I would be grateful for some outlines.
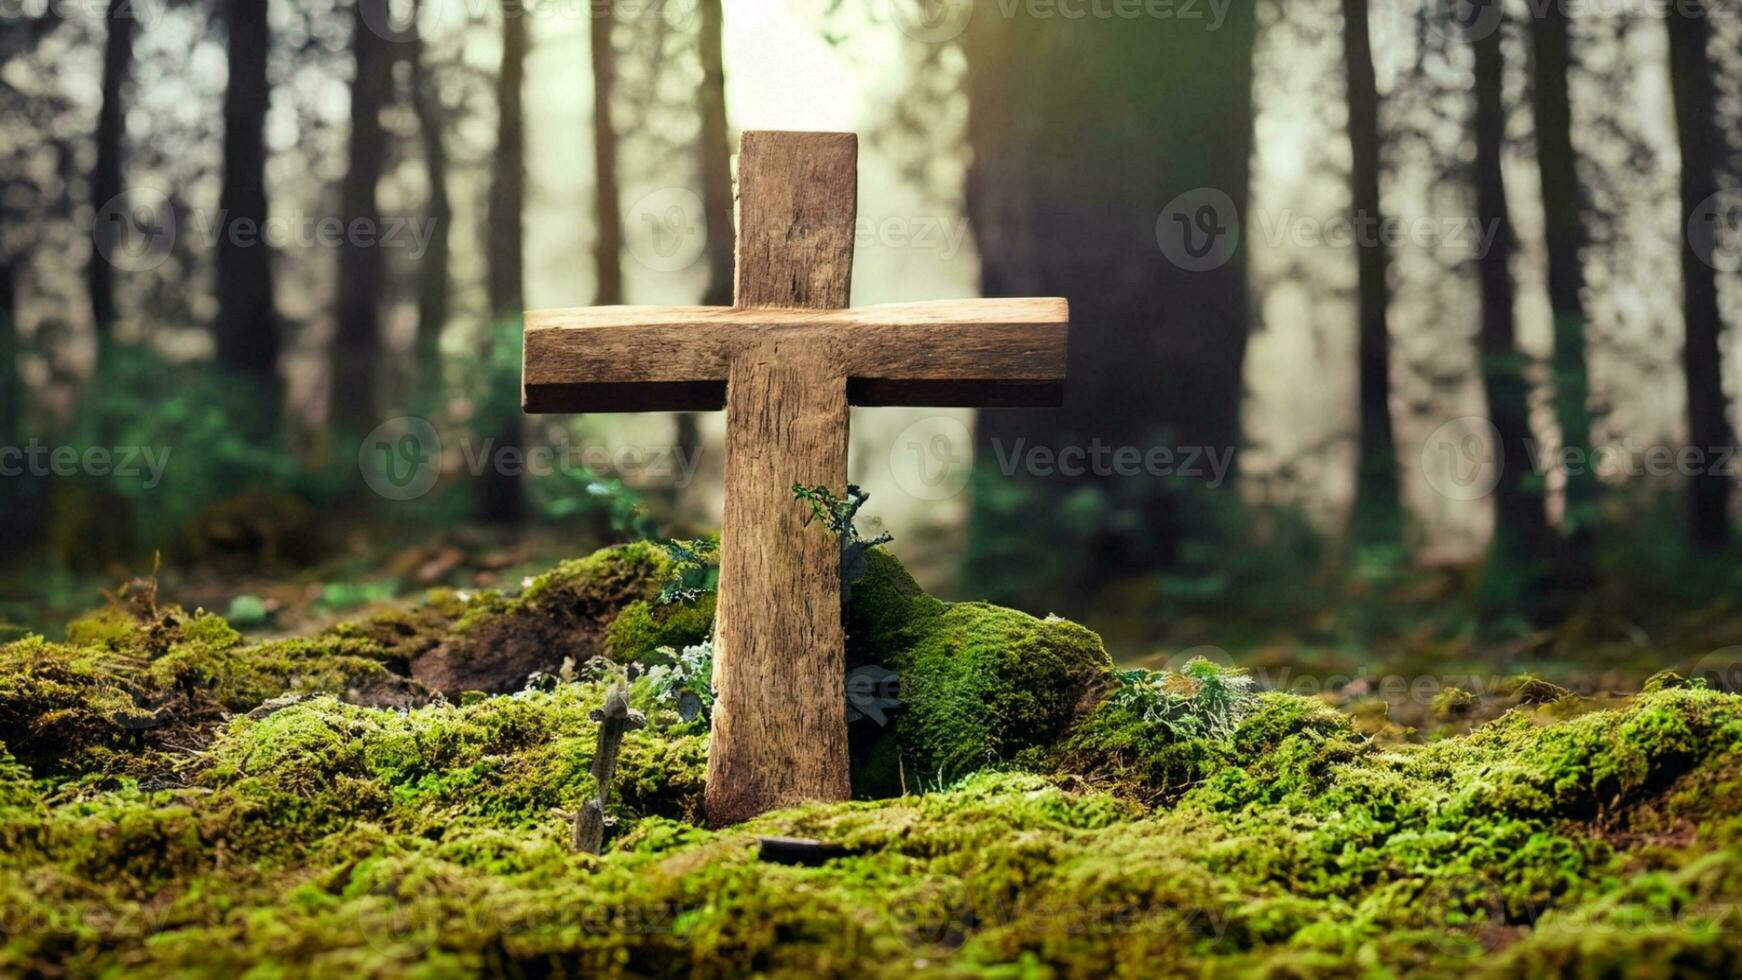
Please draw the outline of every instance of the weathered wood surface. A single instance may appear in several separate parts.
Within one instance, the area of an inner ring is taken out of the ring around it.
[[[815,800],[846,800],[851,793],[844,698],[845,646],[837,542],[805,523],[806,506],[791,495],[794,483],[842,486],[846,483],[848,430],[847,377],[828,335],[802,330],[751,335],[739,340],[727,362],[725,491],[718,604],[715,622],[714,701],[706,793],[707,816],[715,825],[736,822],[774,808]],[[746,134],[741,152],[736,305],[823,309],[846,305],[853,252],[852,224],[856,206],[856,138],[839,134]]]
[[[832,309],[849,305],[857,200],[857,135],[849,133],[746,131],[741,138],[736,202],[737,236],[734,306],[742,308]]]
[[[727,411],[725,489],[707,801],[710,822],[729,824],[784,805],[849,797],[839,544],[822,528],[805,525],[808,508],[791,494],[793,484],[846,487],[849,405],[1055,405],[1063,390],[1068,312],[1063,299],[964,300],[845,309],[850,295],[856,201],[856,138],[849,134],[749,132],[743,138],[738,168],[735,307],[607,307],[527,313],[522,403],[528,412]]]
[[[608,412],[683,409],[716,410],[723,406],[729,366],[736,355],[778,338],[804,340],[832,351],[849,379],[852,405],[1000,406],[1057,404],[1065,372],[1069,307],[1063,299],[940,300],[825,311],[709,307],[610,307],[527,312],[523,400],[528,411]]]

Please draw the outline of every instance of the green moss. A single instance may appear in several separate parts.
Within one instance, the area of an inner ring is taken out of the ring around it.
[[[1520,713],[1436,745],[1376,746],[1319,702],[1283,695],[1259,696],[1198,781],[1160,811],[1028,773],[978,774],[943,792],[883,801],[797,807],[722,831],[694,827],[702,738],[647,729],[626,743],[618,839],[603,857],[571,854],[544,807],[569,805],[587,789],[588,711],[603,693],[592,684],[396,714],[317,699],[226,728],[193,790],[98,792],[25,818],[1,817],[0,898],[49,910],[0,946],[5,968],[125,975],[534,972],[722,975],[799,972],[913,974],[1367,973],[1576,970],[1591,973],[1733,968],[1742,943],[1717,915],[1742,894],[1735,852],[1696,837],[1670,847],[1622,840],[1616,819],[1636,813],[1641,835],[1703,795],[1706,815],[1738,811],[1735,774],[1742,699],[1703,691],[1662,691],[1625,707],[1545,726]],[[754,835],[812,836],[841,844],[847,855],[814,869],[757,862]],[[1573,790],[1564,807],[1529,809],[1539,771],[1632,772],[1626,784]],[[1613,803],[1603,816],[1580,817],[1580,795]]]
[[[1433,718],[1444,721],[1462,717],[1470,713],[1477,704],[1477,697],[1470,692],[1455,686],[1449,686],[1437,693],[1430,706],[1430,713]]]
[[[474,608],[488,608],[493,604],[490,598],[463,599],[453,590],[444,588],[429,591],[420,601],[378,612],[360,621],[335,625],[324,635],[340,639],[366,642],[379,652],[377,658],[397,673],[405,673],[413,659],[438,645],[458,621]]]
[[[657,544],[643,541],[600,550],[586,557],[564,561],[551,571],[535,578],[517,599],[507,604],[504,610],[512,612],[522,608],[549,609],[588,605],[613,596],[632,595],[650,598],[671,570],[670,560]]]
[[[17,808],[34,807],[40,800],[34,784],[34,779],[29,770],[15,760],[2,744],[0,744],[0,811]]]
[[[190,616],[172,607],[150,622],[140,623],[116,609],[79,620],[68,632],[74,642],[55,644],[33,637],[0,647],[0,737],[19,759],[41,772],[73,772],[129,764],[116,753],[164,744],[197,745],[230,713],[246,712],[270,699],[286,695],[336,694],[354,701],[403,707],[423,703],[429,696],[416,683],[388,671],[380,650],[367,641],[330,636],[250,645],[220,617],[202,613]]]
[[[79,648],[31,637],[0,647],[0,739],[17,759],[37,769],[50,769],[61,759],[79,759],[96,749],[122,746],[152,722],[152,711],[137,704],[125,676],[136,665],[125,656],[99,647]]]
[[[886,662],[900,673],[903,708],[893,725],[909,770],[925,781],[949,780],[1010,760],[1023,750],[1051,743],[1069,728],[1083,704],[1110,682],[1111,662],[1098,638],[1088,630],[1058,619],[1041,620],[1018,611],[977,603],[951,605],[926,622],[912,646],[891,652]]]
[[[331,688],[379,671],[426,617],[276,644],[246,645],[216,617],[185,617],[133,631],[95,622],[72,645],[30,640],[0,648],[0,838],[0,973],[130,976],[864,974],[950,976],[1552,974],[1614,975],[1729,974],[1742,962],[1742,937],[1730,912],[1742,899],[1742,697],[1671,683],[1610,707],[1528,698],[1477,730],[1422,744],[1377,742],[1322,700],[1244,690],[1225,672],[1113,673],[1093,633],[981,604],[944,605],[923,595],[893,559],[875,555],[848,615],[852,661],[892,664],[911,685],[894,726],[861,745],[860,769],[908,796],[788,809],[724,830],[700,827],[707,736],[651,707],[646,681],[630,692],[655,723],[625,737],[613,798],[613,833],[603,856],[573,854],[553,807],[571,810],[594,790],[590,768],[604,686],[588,683],[388,711],[345,703]],[[813,868],[759,862],[756,835],[808,836],[840,844],[844,855]],[[173,743],[156,747],[104,713],[142,708],[179,718]],[[323,695],[226,718],[264,695],[326,690]],[[551,581],[540,602],[569,602],[610,596]],[[101,771],[37,765],[81,752],[105,757]],[[452,607],[433,617],[452,624],[469,613]],[[489,597],[489,615],[522,601]],[[204,738],[181,742],[195,716]]]
[[[849,662],[854,663],[889,663],[897,652],[911,647],[926,634],[931,623],[945,611],[945,604],[925,593],[897,559],[887,549],[877,548],[866,553],[867,566],[865,575],[854,586],[846,620]]]
[[[711,633],[716,597],[709,592],[691,601],[664,603],[653,600],[638,600],[625,607],[607,627],[604,640],[605,654],[617,663],[629,663],[644,660],[662,647],[680,649],[703,642]]]

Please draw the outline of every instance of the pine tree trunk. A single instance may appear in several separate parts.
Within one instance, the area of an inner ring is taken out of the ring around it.
[[[1582,297],[1585,286],[1582,258],[1587,239],[1583,216],[1584,200],[1572,138],[1572,118],[1568,76],[1572,66],[1570,27],[1564,8],[1552,2],[1530,21],[1534,64],[1534,109],[1539,174],[1544,210],[1549,295],[1553,316],[1554,351],[1552,365],[1555,413],[1565,455],[1586,464],[1567,468],[1565,533],[1570,546],[1568,558],[1580,566],[1587,564],[1597,515],[1599,487],[1594,467],[1589,464],[1591,437],[1590,389],[1586,355],[1586,314]]]
[[[730,158],[732,153],[725,96],[722,38],[723,14],[720,0],[699,0],[699,53],[703,76],[698,94],[701,120],[699,141],[702,200],[707,233],[706,254],[708,277],[702,300],[703,305],[724,306],[733,304],[735,236]],[[674,420],[674,448],[681,459],[694,460],[701,447],[699,419],[692,413],[679,413]],[[682,486],[674,494],[674,505],[682,498]]]
[[[353,49],[355,69],[351,95],[349,165],[341,187],[341,214],[347,230],[338,249],[337,326],[333,348],[333,422],[342,440],[361,436],[380,422],[376,383],[381,352],[379,305],[383,274],[383,256],[377,244],[350,233],[351,228],[380,229],[377,193],[387,143],[379,116],[387,101],[391,78],[391,61],[386,41],[369,24],[387,24],[386,0],[357,0],[353,22]]]
[[[1502,170],[1506,118],[1503,87],[1504,67],[1500,30],[1493,30],[1474,40],[1475,134],[1475,176],[1478,217],[1484,233],[1492,233],[1492,246],[1477,258],[1482,308],[1479,349],[1487,412],[1497,438],[1498,480],[1492,492],[1495,525],[1490,557],[1491,582],[1499,589],[1498,598],[1519,592],[1540,573],[1549,536],[1540,481],[1531,468],[1528,378],[1523,353],[1517,348],[1515,315],[1516,287],[1509,265],[1516,246]]]
[[[266,225],[269,205],[265,184],[266,150],[262,125],[271,99],[266,67],[270,42],[267,0],[227,0],[229,78],[224,102],[223,179],[219,207],[232,227],[246,222],[259,229]],[[229,372],[252,380],[261,393],[253,425],[262,436],[276,427],[279,410],[279,326],[274,304],[270,248],[264,240],[249,241],[227,234],[219,237],[216,259],[218,308],[214,331],[217,363]]]
[[[1358,358],[1359,453],[1352,530],[1357,545],[1401,547],[1403,517],[1390,397],[1390,341],[1388,325],[1388,288],[1389,246],[1377,232],[1357,239],[1359,323]],[[1378,96],[1371,48],[1368,0],[1342,0],[1343,28],[1349,118],[1348,131],[1352,154],[1351,195],[1358,228],[1378,228],[1382,214],[1380,190],[1382,159]]]
[[[96,157],[91,177],[91,204],[98,211],[124,192],[125,96],[133,61],[132,47],[137,22],[129,0],[109,0],[105,21],[106,28],[101,85],[101,102],[95,135]],[[87,269],[88,296],[95,330],[98,364],[104,363],[112,346],[112,334],[118,314],[114,293],[114,269],[107,258],[117,229],[112,223],[98,222],[92,229],[98,246],[92,249]]]
[[[611,115],[612,100],[615,84],[615,56],[612,44],[615,19],[612,0],[594,4],[590,38],[592,75],[594,91],[593,136],[596,177],[595,222],[598,232],[595,248],[596,291],[594,305],[615,305],[623,302],[621,257],[623,242],[620,193],[617,172],[617,138]]]
[[[0,214],[0,446],[11,447],[23,445],[24,383],[20,369],[21,347],[17,324],[17,299],[13,256],[4,243],[4,228],[11,215]]]
[[[1231,455],[1239,443],[1244,361],[1249,331],[1246,250],[1228,233],[1246,216],[1252,148],[1252,54],[1256,31],[1253,4],[1231,4],[1217,30],[1180,19],[1051,20],[973,15],[963,36],[967,65],[969,165],[965,198],[981,260],[981,292],[987,296],[1064,296],[1072,304],[1069,377],[1062,410],[990,409],[978,413],[976,463],[983,479],[973,499],[967,573],[995,601],[1046,603],[1063,615],[1083,606],[1102,583],[1174,566],[1182,539],[1208,523],[1195,489],[1211,482],[1209,475],[1133,479],[1116,473],[1046,474],[1023,464],[1032,450],[1094,447],[1195,447]],[[1207,195],[1214,197],[1215,243],[1231,249],[1209,268],[1189,269],[1160,252],[1157,216]],[[1232,500],[1231,469],[1215,492]],[[1082,591],[1080,604],[1060,595],[1066,583]]]
[[[428,73],[421,35],[409,41],[410,80],[412,103],[418,126],[429,195],[425,218],[431,223],[429,244],[419,263],[417,289],[416,385],[426,398],[433,397],[441,385],[440,339],[449,315],[450,289],[450,237],[453,213],[447,186],[448,162],[443,133],[445,119],[434,79]],[[421,0],[414,7],[414,18],[423,6]]]
[[[1710,51],[1711,27],[1709,6],[1699,2],[1690,8],[1672,6],[1665,14],[1669,40],[1671,82],[1682,169],[1680,181],[1681,229],[1688,229],[1704,205],[1719,191],[1716,177],[1722,154],[1722,141],[1717,126],[1717,107]],[[1728,420],[1728,403],[1723,388],[1720,342],[1722,329],[1715,267],[1684,239],[1681,258],[1685,327],[1683,366],[1686,383],[1689,445],[1713,460],[1720,447],[1735,446],[1735,437]],[[1707,466],[1707,471],[1689,477],[1689,531],[1692,544],[1702,550],[1717,550],[1730,542],[1729,475]]]
[[[492,316],[491,335],[487,340],[486,362],[501,360],[499,344],[517,344],[523,308],[523,217],[526,180],[522,91],[525,60],[528,52],[527,11],[518,0],[504,0],[503,49],[498,81],[498,139],[488,218],[488,245],[487,298]],[[489,523],[512,523],[521,519],[522,507],[518,475],[490,465],[483,474],[478,517]],[[494,434],[495,450],[517,449],[521,441],[521,417],[517,404],[503,407]]]
[[[699,44],[702,78],[698,96],[701,117],[700,138],[700,169],[704,214],[707,230],[707,285],[702,301],[704,305],[730,305],[733,301],[733,268],[734,242],[732,181],[730,170],[731,151],[725,97],[722,42],[723,21],[720,0],[700,0],[700,27]]]

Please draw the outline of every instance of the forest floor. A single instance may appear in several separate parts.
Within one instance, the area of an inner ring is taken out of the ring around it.
[[[1499,666],[1404,697],[1415,715],[1401,721],[1379,674],[1302,693],[1198,656],[1162,670],[1117,670],[1095,634],[1065,621],[926,596],[890,554],[877,551],[848,611],[850,667],[879,667],[900,676],[899,704],[872,704],[851,727],[855,801],[778,811],[741,826],[708,829],[701,818],[708,722],[682,699],[704,690],[711,599],[670,596],[681,569],[656,545],[614,547],[522,580],[513,548],[494,541],[448,574],[492,573],[501,588],[435,589],[418,599],[353,605],[349,622],[319,627],[334,611],[292,614],[303,635],[247,640],[220,615],[187,611],[149,581],[134,582],[55,641],[27,637],[0,648],[0,972],[48,975],[714,975],[1156,975],[1161,973],[1726,975],[1742,966],[1742,698],[1670,671],[1588,694]],[[593,794],[594,711],[620,682],[651,724],[624,739],[603,855],[573,852],[565,817]],[[763,836],[819,838],[840,851],[816,867],[761,859]],[[405,558],[410,577],[447,551]]]

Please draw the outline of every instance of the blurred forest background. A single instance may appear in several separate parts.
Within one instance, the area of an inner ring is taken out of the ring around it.
[[[731,302],[731,155],[744,128],[847,129],[863,134],[855,304],[972,296],[1065,295],[1073,306],[1070,378],[1062,411],[855,410],[851,470],[900,553],[934,591],[1064,614],[1101,630],[1120,659],[1154,665],[1217,649],[1239,661],[1367,670],[1374,664],[1501,663],[1598,685],[1665,666],[1742,662],[1734,497],[1742,246],[1742,4],[1729,0],[740,0],[19,0],[0,19],[0,629],[49,631],[129,577],[157,573],[167,593],[262,633],[289,631],[435,586],[509,589],[556,559],[629,537],[703,534],[718,525],[721,418],[713,416],[522,417],[518,404],[520,311],[533,306]],[[526,474],[490,461],[541,447],[569,450],[552,473]]]

